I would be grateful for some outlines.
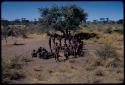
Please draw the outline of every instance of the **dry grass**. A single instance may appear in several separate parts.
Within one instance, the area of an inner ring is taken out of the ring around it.
[[[22,79],[24,80],[23,82],[34,84],[35,83],[48,83],[46,84],[53,83],[62,83],[60,84],[67,83],[65,84],[72,83],[87,83],[91,84],[104,83],[122,83],[124,78],[124,63],[123,48],[123,44],[121,44],[121,41],[123,41],[123,35],[119,33],[114,33],[110,34],[106,33],[105,35],[104,31],[109,27],[113,30],[119,27],[119,25],[93,25],[85,27],[84,27],[85,30],[81,30],[84,32],[92,32],[98,33],[100,38],[99,39],[95,38],[87,40],[84,41],[86,45],[94,46],[96,44],[100,44],[96,46],[102,46],[101,50],[100,57],[94,52],[86,52],[86,55],[83,57],[76,58],[72,58],[66,61],[59,62],[55,62],[55,60],[54,59],[50,59],[45,61],[41,59],[42,60],[40,60],[36,58],[31,59],[29,56],[25,57],[21,60],[22,61],[18,63],[15,62],[19,60],[17,59],[12,60],[17,64],[12,68],[11,66],[13,64],[11,59],[1,59],[7,61],[1,64],[4,64],[1,66],[3,66],[2,70],[4,70],[4,78],[3,82],[10,83],[16,83],[9,79],[14,79],[19,75],[25,75],[27,77]],[[28,44],[32,41],[40,41],[42,44],[46,45],[45,41],[43,40],[47,41],[46,34],[42,34],[45,36],[33,34],[28,36],[33,37],[30,39],[23,39],[29,43],[26,44]],[[21,65],[21,67],[22,67],[22,63],[25,64],[25,68],[17,68],[18,67]],[[106,59],[104,59],[102,58],[103,54],[107,56]],[[110,58],[110,53],[113,56],[111,57]],[[76,32],[80,32],[80,29],[79,31]],[[8,72],[9,70],[10,72],[10,73]],[[18,75],[14,75],[17,74],[19,74]],[[42,41],[39,40],[41,39]],[[118,44],[117,42],[118,40]],[[24,70],[24,74],[23,72]],[[13,74],[13,78],[12,76]]]
[[[6,57],[5,56],[3,60],[2,58],[2,83],[8,84],[9,83],[13,83],[13,80],[18,80],[22,79],[26,77],[23,70],[22,71],[22,66],[18,61],[17,57],[11,59]]]
[[[98,50],[97,51],[97,56],[98,56],[104,59],[111,58],[115,57],[114,58],[117,56],[117,52],[115,48],[113,47],[111,43],[105,43],[104,46],[103,46]]]

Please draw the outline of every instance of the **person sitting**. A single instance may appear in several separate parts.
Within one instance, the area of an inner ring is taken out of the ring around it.
[[[43,47],[39,47],[37,51],[37,52],[39,56],[39,58],[43,58],[42,57],[43,52],[42,54]]]
[[[43,52],[42,51],[42,47],[40,47],[39,49],[38,47],[37,53]]]
[[[32,55],[31,53],[32,57],[37,57],[37,55],[36,50],[33,50]]]

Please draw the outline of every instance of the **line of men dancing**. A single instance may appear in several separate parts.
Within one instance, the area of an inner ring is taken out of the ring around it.
[[[50,53],[44,48],[40,47],[37,52],[38,54],[39,52],[39,56],[44,56],[40,54],[42,53],[43,55],[43,52],[45,57],[45,53],[47,57],[51,56],[55,56],[54,57],[56,61],[60,61],[59,58],[60,56],[61,58],[60,53],[61,52],[63,52],[65,57],[65,60],[68,60],[70,55],[74,56],[75,57],[79,56],[83,56],[84,52],[83,51],[83,45],[84,45],[79,36],[71,35],[71,34],[70,30],[66,29],[65,31],[60,31],[64,34],[63,35],[59,35],[55,33],[53,34],[48,33],[50,34],[48,34],[49,38],[49,47],[51,52]],[[32,55],[36,57],[37,55],[35,54],[35,50],[34,50]]]
[[[55,60],[59,61],[60,54],[59,56],[59,54],[62,50],[64,53],[64,57],[65,55],[66,60],[69,59],[69,56],[72,55],[75,57],[79,56],[83,56],[83,41],[81,41],[80,37],[78,37],[74,35],[75,36],[71,35],[71,34],[70,30],[66,29],[67,30],[63,31],[63,35],[54,34],[50,34],[49,37],[49,46],[52,53],[55,53]],[[53,42],[53,47],[52,45]]]

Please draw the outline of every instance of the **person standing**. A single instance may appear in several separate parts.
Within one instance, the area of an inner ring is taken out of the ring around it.
[[[77,52],[79,56],[80,56],[84,55],[82,54],[83,46],[83,42],[81,41],[78,47]]]
[[[54,46],[55,44],[55,33],[52,38],[53,42]]]
[[[68,60],[69,58],[69,50],[67,44],[64,44],[64,55],[66,59],[64,60]]]
[[[59,47],[57,42],[56,42],[54,47],[55,53],[55,59],[56,61],[60,61],[59,58]]]
[[[52,37],[52,35],[50,35],[49,38],[49,45],[51,53],[52,53],[51,43]]]
[[[77,57],[77,52],[78,46],[78,42],[75,42],[74,45],[74,57]]]
[[[62,39],[62,36],[60,34],[59,39],[59,45],[62,46],[62,41],[61,43]]]

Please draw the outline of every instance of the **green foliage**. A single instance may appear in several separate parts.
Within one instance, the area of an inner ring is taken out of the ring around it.
[[[54,6],[42,8],[39,8],[39,13],[40,11],[41,18],[43,22],[42,23],[51,28],[53,28],[57,30],[62,29],[67,29],[67,28],[72,30],[79,26],[79,25],[81,22],[85,22],[87,18],[85,17],[87,17],[87,13],[84,12],[84,9],[82,9],[79,7],[75,5],[72,5],[68,6],[60,6],[62,7]]]

